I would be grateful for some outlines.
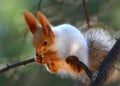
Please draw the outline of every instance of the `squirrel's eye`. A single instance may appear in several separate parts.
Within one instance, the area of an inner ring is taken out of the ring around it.
[[[44,44],[45,47],[47,45],[47,41],[46,41],[42,44]]]

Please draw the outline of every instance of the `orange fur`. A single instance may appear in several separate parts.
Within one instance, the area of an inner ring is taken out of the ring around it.
[[[90,69],[93,73],[94,73],[104,59],[111,48],[114,42],[114,40],[112,41],[110,41],[111,39],[112,38],[103,31],[99,29],[88,30],[86,33],[84,33],[85,38],[83,37],[81,33],[78,33],[77,29],[68,25],[62,26],[62,25],[56,28],[51,27],[49,22],[45,16],[40,12],[37,13],[37,15],[40,25],[41,23],[41,28],[37,23],[36,19],[35,18],[32,14],[28,12],[24,12],[24,18],[29,29],[32,33],[33,35],[33,45],[35,48],[37,56],[35,60],[36,60],[36,63],[43,64],[45,64],[46,65],[48,70],[54,73],[54,72],[58,72],[58,74],[60,70],[61,74],[66,74],[66,76],[69,72],[72,75],[78,75],[83,70],[81,66],[75,63],[67,63],[66,61],[67,55],[69,58],[69,55],[76,54],[74,55],[81,54],[79,55],[78,56],[78,60],[83,61]],[[83,74],[82,81],[86,83],[86,84],[90,81],[89,80],[87,76]],[[71,35],[76,35],[74,36],[77,37],[81,37],[81,40],[79,40],[81,42],[76,42],[78,40],[73,36]],[[66,33],[68,28],[73,30],[68,30],[68,33]],[[57,32],[56,31],[56,30],[60,31],[59,33]],[[71,44],[71,46],[65,46],[68,45]],[[71,39],[68,41],[69,38],[73,38]],[[79,34],[79,35],[77,35],[75,34]],[[75,43],[71,43],[74,42],[75,41]],[[77,53],[77,54],[75,53],[76,51]],[[63,38],[65,37],[66,39]],[[72,40],[73,39],[74,39],[76,40]],[[88,45],[87,43],[88,40]],[[86,40],[87,38],[87,42]],[[73,34],[70,34],[71,33]],[[75,46],[72,46],[73,45]],[[88,51],[90,52],[87,52]],[[87,80],[87,83],[86,82]]]
[[[62,60],[56,61],[54,62],[49,65],[47,63],[47,65],[51,72],[56,72],[60,70],[64,70],[62,71],[67,70],[71,73],[76,75],[80,73],[82,70],[82,68],[81,67],[77,67],[77,65],[73,64],[69,64],[65,62],[67,61],[60,59]]]
[[[78,65],[73,63],[68,63],[70,64],[66,63],[66,60],[60,59],[55,52],[51,52],[47,53],[44,57],[36,57],[36,61],[39,65],[41,62],[41,58],[42,60],[42,64],[46,64],[51,72],[56,72],[61,69],[64,70],[68,70],[74,73],[75,74],[76,74],[82,71],[82,67]]]
[[[54,34],[52,30],[51,29],[50,24],[46,17],[39,11],[38,10],[37,15],[38,19],[40,23],[42,26],[44,34],[47,36],[50,34],[50,35],[54,36]]]
[[[26,11],[25,13],[24,11],[24,18],[28,27],[32,33],[33,35],[35,33],[38,28],[38,26],[35,18],[31,13]]]
[[[45,54],[44,57],[36,57],[36,59],[38,59],[42,58],[42,64],[53,63],[61,60],[57,55],[55,52],[49,52]]]
[[[51,72],[57,72],[59,69],[59,65],[56,63],[59,63],[62,59],[61,60],[58,56],[57,58],[57,54],[54,52],[48,52],[44,57],[36,57],[36,62],[39,63],[46,64]],[[42,62],[41,63],[41,58],[42,58]]]
[[[82,68],[76,64],[70,63],[68,64],[65,59],[63,59],[59,57],[58,58],[57,51],[54,50],[54,40],[55,36],[50,26],[50,24],[46,17],[40,12],[37,13],[37,16],[40,23],[42,27],[42,28],[38,25],[36,20],[34,16],[30,13],[28,12],[24,12],[24,18],[30,30],[34,36],[33,37],[33,44],[36,50],[36,53],[40,56],[37,56],[35,60],[36,60],[36,63],[41,64],[39,63],[47,65],[48,69],[52,72],[56,72],[60,70],[68,70],[74,74],[77,74],[82,71]],[[44,41],[47,41],[48,43],[48,45],[44,46]],[[37,29],[37,33],[36,31]],[[49,47],[50,46],[52,47]]]

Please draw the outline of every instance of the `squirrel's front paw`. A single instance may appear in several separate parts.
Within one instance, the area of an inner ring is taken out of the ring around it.
[[[38,56],[40,57],[36,57],[35,59],[36,63],[41,64],[42,64],[42,57]]]
[[[35,59],[36,63],[41,64],[43,64],[43,57],[39,55],[36,53],[36,58]]]
[[[78,64],[78,60],[79,61],[77,57],[75,56],[70,56],[66,58],[66,61],[76,73],[80,73],[82,70],[82,69],[81,65]]]
[[[70,56],[66,58],[66,62],[69,63],[75,63],[75,61],[77,61],[79,59],[75,56]]]
[[[36,54],[36,58],[35,59],[36,63],[41,64],[45,64],[49,63],[49,61],[50,59],[45,56],[47,55],[38,56],[40,55]]]

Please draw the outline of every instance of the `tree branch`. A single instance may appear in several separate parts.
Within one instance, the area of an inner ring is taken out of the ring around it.
[[[97,70],[93,75],[92,73],[86,65],[78,60],[78,58],[74,56],[71,56],[66,59],[67,62],[72,62],[76,63],[81,66],[83,67],[81,68],[83,68],[90,79],[90,86],[102,86],[104,84],[108,77],[111,72],[109,71],[112,71],[114,67],[115,64],[120,56],[120,38],[118,39],[117,40],[115,44],[106,57]],[[8,63],[7,66],[1,69],[0,68],[0,73],[2,73],[16,67],[28,64],[29,63],[35,62],[34,58],[33,58],[20,62],[10,65]]]
[[[90,27],[90,21],[88,11],[86,4],[86,1],[84,0],[82,0],[83,4],[83,7],[85,12],[86,22],[89,29]]]
[[[37,7],[37,10],[40,11],[42,0],[39,0]]]
[[[120,56],[120,37],[116,42],[115,44],[106,57],[97,70],[93,75],[92,79],[91,80],[90,86],[103,86],[103,85],[107,79],[108,77],[111,73],[110,71],[114,71],[114,68],[115,64],[119,58]]]
[[[29,63],[35,62],[34,58],[33,58],[20,62],[10,65],[8,63],[7,66],[1,69],[0,68],[0,73],[2,73],[9,70],[19,66],[25,65]]]
[[[38,11],[40,11],[41,7],[42,0],[37,1],[39,2],[29,11],[32,11],[36,9]]]
[[[116,42],[113,47],[108,54],[104,60],[100,65],[96,72],[92,74],[92,73],[88,67],[83,63],[79,61],[77,57],[73,56],[69,56],[66,60],[69,64],[70,61],[70,63],[74,62],[76,65],[76,63],[82,67],[88,76],[90,80],[90,86],[103,86],[103,85],[111,73],[114,71],[115,67],[114,68],[115,64],[119,58],[120,56],[120,37]],[[84,84],[83,82],[82,84]],[[81,83],[80,84],[81,86]]]
[[[106,5],[105,3],[105,7],[104,5],[102,11],[99,11],[99,10],[98,8],[99,13],[98,11],[98,18],[105,16],[108,12],[109,14],[109,12],[112,7],[116,2],[115,0],[110,0]]]

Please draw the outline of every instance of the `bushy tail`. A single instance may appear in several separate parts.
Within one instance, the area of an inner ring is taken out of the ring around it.
[[[89,60],[88,58],[89,66],[90,70],[94,73],[97,69],[106,56],[113,46],[115,42],[108,33],[109,32],[102,30],[104,29],[96,28],[91,28],[91,29],[85,32],[84,35],[87,41],[89,50],[88,49],[89,53]],[[89,82],[90,83],[88,78],[86,74],[84,74],[80,81],[86,84],[85,85],[85,86],[89,86]],[[112,75],[114,75],[113,73],[112,71]]]
[[[95,72],[98,67],[104,59],[113,46],[115,42],[115,40],[113,40],[109,34],[108,35],[107,31],[103,31],[105,30],[98,28],[93,29],[95,28],[91,29],[84,33],[84,34],[86,38],[88,43],[89,53],[89,62],[91,63],[89,63],[91,71],[94,72]]]

